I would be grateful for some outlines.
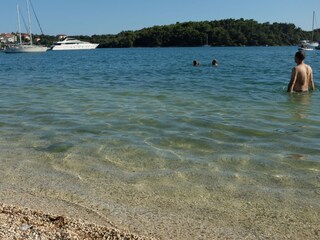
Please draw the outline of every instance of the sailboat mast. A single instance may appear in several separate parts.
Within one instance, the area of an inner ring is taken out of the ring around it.
[[[315,40],[314,39],[314,27],[315,15],[315,11],[313,11],[313,15],[312,28],[312,34],[311,41]]]
[[[32,40],[31,25],[30,10],[29,6],[29,2],[30,1],[26,0],[27,5],[28,17],[28,28],[30,39],[30,43],[32,46],[33,42]]]
[[[21,28],[20,23],[20,15],[19,6],[17,2],[17,11],[18,23],[18,27],[19,39],[19,43],[22,44]]]

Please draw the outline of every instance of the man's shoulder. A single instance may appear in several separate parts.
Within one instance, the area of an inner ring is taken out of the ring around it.
[[[304,64],[304,69],[307,69],[307,71],[312,72],[312,67],[310,65],[306,64]]]
[[[305,70],[307,68],[308,69],[312,68],[308,65],[306,64],[301,64],[294,67],[294,68],[298,70]]]
[[[293,73],[294,72],[299,71],[299,65],[295,66],[292,68]]]

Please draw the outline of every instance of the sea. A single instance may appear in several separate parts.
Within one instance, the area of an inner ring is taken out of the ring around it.
[[[49,51],[43,54],[0,54],[0,193],[0,201],[18,202],[23,206],[27,200],[25,196],[34,197],[44,209],[51,210],[55,208],[54,202],[75,206],[106,218],[111,225],[144,236],[152,236],[162,239],[281,239],[285,236],[292,239],[316,239],[320,234],[320,51],[307,51],[305,62],[312,66],[316,90],[309,93],[286,93],[292,69],[295,65],[294,58],[297,47],[225,47],[98,49],[86,51]],[[212,59],[218,60],[219,66],[211,66]],[[200,66],[193,67],[193,60],[199,60]]]

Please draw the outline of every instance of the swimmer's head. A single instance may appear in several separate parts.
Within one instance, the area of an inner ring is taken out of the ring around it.
[[[214,66],[218,65],[218,61],[215,59],[212,60],[212,65]]]
[[[200,64],[201,63],[197,60],[194,60],[193,62],[193,66],[199,66]]]

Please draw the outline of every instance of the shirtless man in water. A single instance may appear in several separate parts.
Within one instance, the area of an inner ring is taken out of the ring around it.
[[[305,92],[309,91],[309,86],[311,91],[313,91],[315,87],[314,86],[312,68],[308,65],[304,63],[305,56],[303,52],[302,51],[298,51],[295,55],[295,61],[297,65],[292,69],[291,78],[290,83],[289,81],[287,92]]]

